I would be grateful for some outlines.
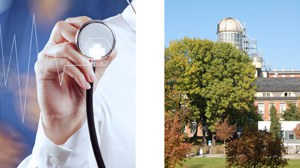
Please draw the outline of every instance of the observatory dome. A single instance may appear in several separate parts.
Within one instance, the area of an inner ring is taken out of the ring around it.
[[[229,18],[225,18],[220,21],[218,25],[217,33],[226,32],[238,32],[242,33],[244,30],[243,26],[242,25],[237,19],[230,17]]]

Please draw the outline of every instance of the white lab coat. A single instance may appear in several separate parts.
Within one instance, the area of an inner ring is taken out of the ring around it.
[[[95,123],[98,134],[98,139],[105,164],[107,168],[134,168],[135,166],[135,106],[135,71],[136,57],[135,50],[136,46],[135,31],[135,15],[131,7],[127,6],[123,13],[119,15],[110,18],[104,21],[112,28],[116,35],[116,46],[118,54],[114,61],[109,66],[101,80],[94,94],[94,103]],[[88,132],[87,123],[84,124],[80,130],[70,137],[66,143],[62,145],[56,145],[46,137],[40,122],[38,128],[35,144],[31,155],[26,158],[19,166],[19,168],[58,168],[62,167],[69,168],[76,168],[89,167],[96,168],[97,166],[93,153]],[[131,2],[135,7],[135,1]]]

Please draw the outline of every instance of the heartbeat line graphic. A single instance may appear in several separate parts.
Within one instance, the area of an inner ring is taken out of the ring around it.
[[[14,33],[13,40],[10,52],[9,60],[8,65],[6,70],[5,67],[5,62],[3,44],[3,39],[1,25],[0,26],[0,43],[2,60],[3,68],[3,76],[4,86],[8,85],[7,84],[10,68],[13,55],[13,51],[15,51],[15,55],[17,76],[17,81],[19,92],[20,110],[21,108],[22,123],[24,123],[24,120],[26,112],[26,108],[27,92],[28,85],[29,71],[31,59],[32,49],[33,37],[35,37],[36,56],[37,54],[38,56],[38,48],[37,31],[36,27],[35,14],[33,14],[32,19],[31,33],[30,37],[28,61],[27,70],[27,74],[26,78],[25,89],[24,97],[22,100],[21,85],[19,67],[18,56],[17,47],[17,43],[15,34]]]

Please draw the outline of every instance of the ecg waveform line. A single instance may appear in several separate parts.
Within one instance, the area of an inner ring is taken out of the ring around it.
[[[32,50],[33,36],[35,36],[36,54],[37,56],[38,54],[38,46],[37,31],[35,18],[35,14],[33,13],[32,19],[31,32],[30,37],[28,61],[25,88],[24,98],[22,99],[21,85],[19,67],[18,57],[17,46],[16,36],[14,33],[13,40],[10,52],[9,60],[7,68],[7,71],[5,68],[4,47],[3,49],[3,39],[1,25],[0,26],[0,43],[2,59],[3,67],[4,86],[8,85],[7,84],[9,72],[13,55],[13,51],[15,51],[16,67],[19,93],[20,109],[21,109],[22,123],[24,123],[25,116],[26,112],[26,108],[27,96],[28,85],[29,71],[31,59]]]

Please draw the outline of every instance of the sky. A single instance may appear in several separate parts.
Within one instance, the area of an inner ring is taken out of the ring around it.
[[[170,40],[178,40],[184,37],[207,39],[214,41],[218,40],[216,34],[217,29],[217,25],[223,18],[232,17],[238,19],[241,23],[246,25],[247,32],[250,38],[257,40],[258,51],[262,53],[267,68],[282,70],[300,70],[300,0],[225,0],[184,0],[165,0],[165,46],[168,47]]]

